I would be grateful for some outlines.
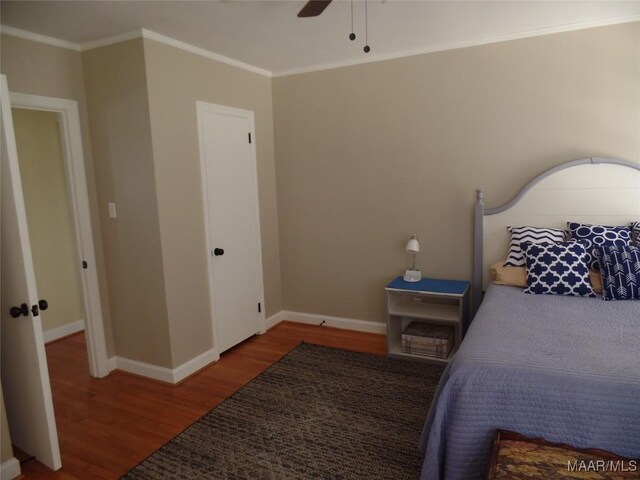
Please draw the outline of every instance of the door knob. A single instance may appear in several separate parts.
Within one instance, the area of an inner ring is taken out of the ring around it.
[[[48,309],[48,303],[45,299],[41,299],[38,303],[39,309],[43,311]]]
[[[17,318],[22,315],[24,316],[28,316],[29,312],[28,305],[24,303],[19,306],[14,306],[10,308],[10,312],[11,317],[16,318]]]
[[[214,255],[216,256],[220,256],[224,255],[224,249],[220,248],[215,248],[214,251]]]

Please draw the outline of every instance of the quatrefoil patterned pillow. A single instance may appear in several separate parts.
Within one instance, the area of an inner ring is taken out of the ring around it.
[[[601,273],[603,281],[603,300],[636,300],[640,299],[640,248],[631,246],[609,246],[600,248],[596,251],[596,255],[599,259],[601,267]]]
[[[589,279],[589,272],[587,264],[587,251],[582,242],[574,241],[572,242],[548,243],[535,244],[529,243],[521,244],[525,256],[527,275],[527,286],[523,292],[530,294],[547,294],[571,296],[596,297]]]
[[[584,240],[587,253],[587,263],[589,268],[598,271],[600,267],[599,262],[596,256],[596,250],[601,247],[608,246],[630,246],[632,242],[631,226],[611,226],[593,225],[569,222],[567,224],[571,239]]]

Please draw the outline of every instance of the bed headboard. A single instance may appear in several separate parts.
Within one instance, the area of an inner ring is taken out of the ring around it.
[[[566,221],[610,225],[625,225],[632,221],[640,221],[640,164],[626,160],[601,157],[591,157],[561,164],[542,173],[534,178],[508,203],[494,208],[485,209],[483,191],[478,189],[475,210],[473,279],[473,312],[477,310],[481,301],[482,293],[489,281],[489,265],[506,258],[510,236],[505,227],[525,225],[547,227],[566,228]]]

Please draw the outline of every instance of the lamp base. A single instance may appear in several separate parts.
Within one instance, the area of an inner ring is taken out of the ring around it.
[[[420,281],[422,277],[420,272],[422,271],[418,270],[406,269],[405,273],[403,278],[405,282],[416,282]]]

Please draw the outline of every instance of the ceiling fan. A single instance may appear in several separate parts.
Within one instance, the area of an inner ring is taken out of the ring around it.
[[[312,17],[319,16],[328,6],[333,0],[309,0],[299,12],[297,16],[301,18],[308,17]]]
[[[297,17],[301,18],[316,17],[323,13],[332,1],[333,0],[309,0],[298,13]],[[364,53],[368,53],[372,50],[368,44],[368,1],[364,0],[365,12],[365,45],[363,49]],[[351,0],[351,33],[349,34],[349,38],[352,42],[357,38],[353,30],[353,16],[354,18],[353,0]],[[386,0],[382,0],[383,4]]]

